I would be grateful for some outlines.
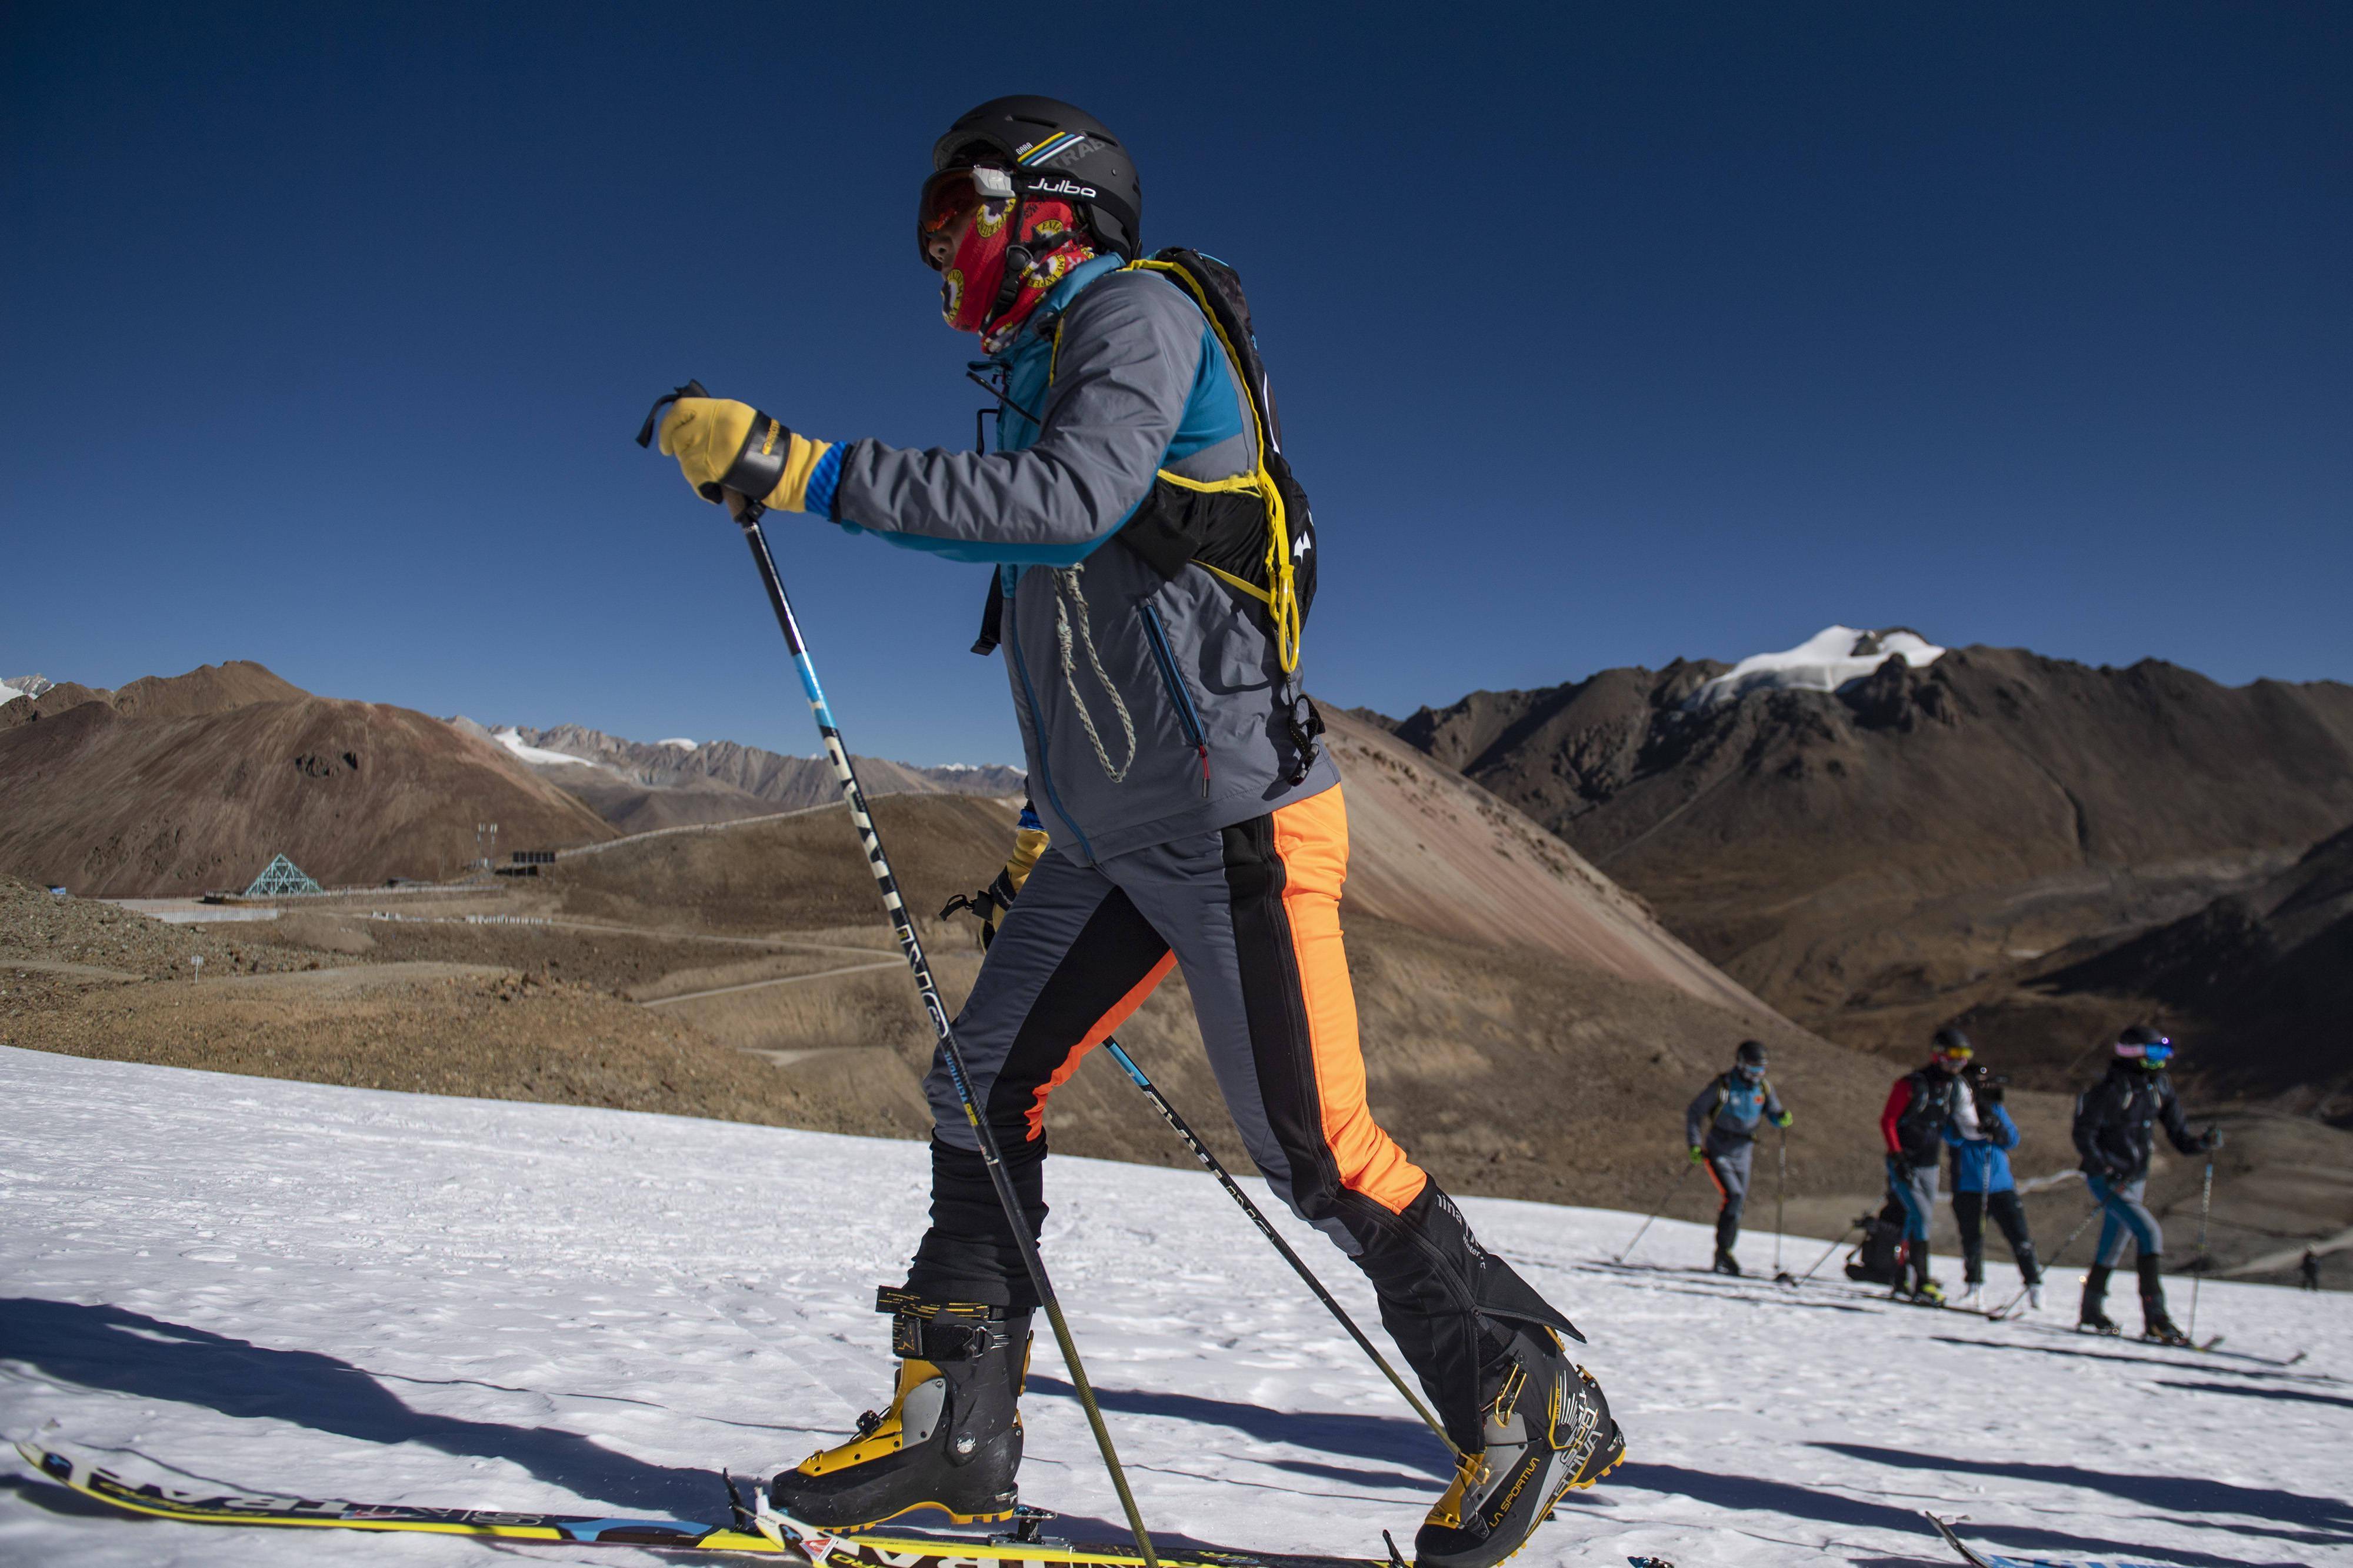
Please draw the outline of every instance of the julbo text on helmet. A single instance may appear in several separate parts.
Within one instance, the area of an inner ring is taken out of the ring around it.
[[[1140,257],[1141,188],[1133,160],[1118,139],[1097,120],[1066,102],[1038,96],[1018,95],[995,99],[966,112],[934,143],[932,175],[925,183],[919,205],[918,243],[922,251],[938,191],[944,184],[982,168],[1001,172],[1017,203],[1033,198],[1066,201],[1080,214],[1099,246],[1131,261]]]

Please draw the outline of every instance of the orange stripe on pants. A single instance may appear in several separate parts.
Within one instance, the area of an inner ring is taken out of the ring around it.
[[[1172,952],[1165,953],[1155,965],[1088,1030],[1045,1081],[1039,1085],[1026,1113],[1029,1125],[1027,1138],[1034,1141],[1043,1136],[1043,1119],[1050,1095],[1077,1071],[1085,1056],[1110,1037],[1136,1010],[1174,967],[1176,956]]]
[[[1347,869],[1348,833],[1343,790],[1335,786],[1272,813],[1275,848],[1284,868],[1283,909],[1293,935],[1293,954],[1309,1031],[1324,1139],[1335,1159],[1343,1186],[1398,1213],[1419,1195],[1429,1178],[1376,1121],[1369,1110],[1356,1013],[1339,918],[1339,901]]]

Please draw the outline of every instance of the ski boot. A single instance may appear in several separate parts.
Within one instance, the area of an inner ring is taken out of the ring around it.
[[[2142,1255],[2137,1259],[2144,1322],[2142,1340],[2159,1344],[2188,1348],[2193,1346],[2190,1338],[2172,1322],[2168,1314],[2161,1279],[2161,1255]]]
[[[2077,1329],[2081,1331],[2112,1336],[2120,1333],[2119,1326],[2104,1313],[2104,1300],[2111,1268],[2095,1264],[2086,1271]]]
[[[1428,1515],[1415,1540],[1414,1568],[1493,1568],[1518,1551],[1567,1489],[1590,1487],[1623,1459],[1626,1443],[1597,1381],[1569,1358],[1557,1333],[1542,1325],[1513,1323],[1513,1342],[1482,1377],[1485,1447],[1461,1458],[1453,1482]]]
[[[1016,1478],[1024,1442],[1017,1405],[1027,1368],[1030,1314],[979,1305],[933,1301],[893,1288],[878,1291],[878,1310],[892,1315],[892,1350],[902,1360],[889,1409],[861,1415],[856,1436],[775,1477],[768,1490],[772,1508],[799,1522],[828,1530],[858,1530],[924,1508],[937,1509],[960,1524],[1011,1519],[1017,1509]]]
[[[2038,1280],[2027,1286],[2028,1310],[2039,1312],[2045,1307],[2042,1284]]]
[[[1719,1247],[1715,1254],[1711,1269],[1714,1273],[1736,1278],[1742,1277],[1743,1271],[1736,1258],[1728,1249]]]
[[[1963,1308],[1974,1310],[1981,1309],[1983,1305],[1983,1286],[1981,1281],[1965,1281],[1964,1288],[1957,1304]]]

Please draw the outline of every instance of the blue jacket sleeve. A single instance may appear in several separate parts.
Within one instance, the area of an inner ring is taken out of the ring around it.
[[[2021,1134],[2014,1120],[2003,1106],[1998,1104],[1981,1108],[1981,1126],[1985,1124],[1986,1113],[1989,1111],[1994,1135],[1990,1141],[2005,1151],[2014,1150],[2021,1143]]]

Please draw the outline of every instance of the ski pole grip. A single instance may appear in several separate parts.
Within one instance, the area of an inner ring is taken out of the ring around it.
[[[681,397],[705,397],[710,395],[698,380],[691,381],[655,400],[636,438],[637,444],[643,448],[650,447],[662,410]]]

